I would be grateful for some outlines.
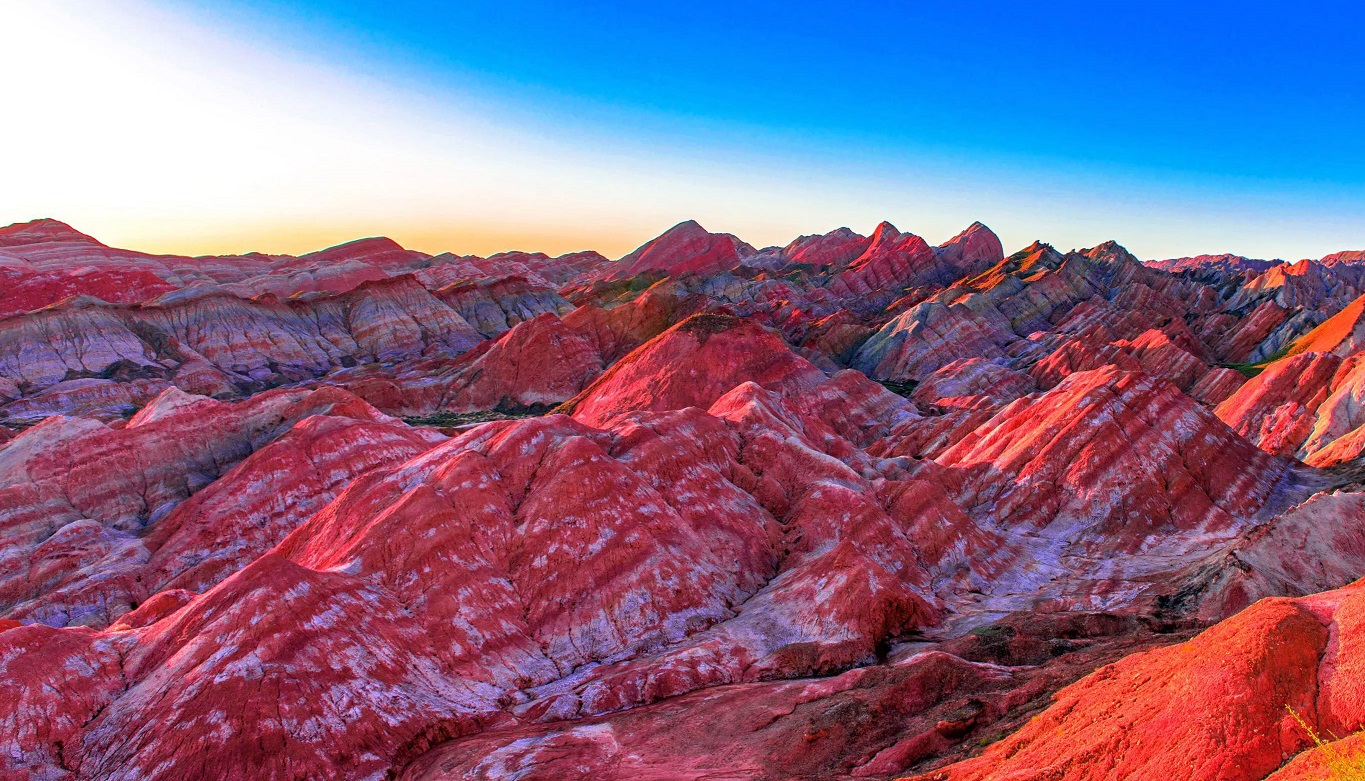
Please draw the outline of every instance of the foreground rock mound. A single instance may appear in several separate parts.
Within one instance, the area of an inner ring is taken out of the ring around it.
[[[1009,778],[1024,781],[1167,777],[1204,781],[1248,781],[1300,777],[1306,763],[1276,772],[1288,760],[1312,746],[1311,737],[1295,719],[1295,713],[1321,735],[1349,736],[1365,727],[1365,582],[1347,588],[1297,600],[1267,599],[1184,644],[1136,655],[1101,669],[1058,694],[1054,705],[1019,731],[975,759],[915,778],[919,781],[959,781]],[[1355,755],[1357,746],[1340,746]]]

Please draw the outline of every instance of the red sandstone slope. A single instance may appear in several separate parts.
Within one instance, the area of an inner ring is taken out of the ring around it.
[[[588,662],[637,657],[689,637],[751,603],[728,631],[614,672],[614,677],[542,692],[527,705],[548,714],[609,709],[772,668],[774,675],[844,664],[870,653],[877,638],[933,616],[915,586],[916,569],[899,575],[866,541],[819,542],[833,533],[814,499],[784,521],[811,549],[779,552],[777,521],[730,478],[754,485],[736,461],[740,444],[724,424],[695,410],[641,419],[614,433],[594,431],[561,417],[481,429],[407,464],[389,478],[361,480],[266,555],[145,630],[75,637],[92,665],[85,686],[101,715],[77,732],[54,733],[68,748],[40,739],[11,767],[36,769],[66,763],[98,776],[115,767],[166,778],[199,772],[317,774],[352,766],[348,757],[374,755],[345,774],[360,777],[369,762],[392,763],[434,735],[456,734],[496,715],[496,702],[512,688],[550,683]],[[63,663],[36,627],[0,634],[11,664]],[[846,569],[847,599],[829,603],[824,616],[795,619],[824,579]],[[289,728],[256,710],[261,705],[318,724],[318,741],[284,741]],[[226,726],[186,744],[180,731],[204,720]],[[60,719],[74,703],[27,690]],[[262,684],[276,692],[267,704],[244,691]],[[342,618],[363,601],[369,625]],[[865,583],[868,566],[881,567],[885,583]],[[262,753],[237,742],[237,735],[271,747]],[[102,648],[123,658],[121,675]],[[230,653],[209,653],[234,636]],[[685,446],[687,473],[674,471]],[[131,688],[111,688],[111,674]]]
[[[177,288],[163,268],[134,259],[138,254],[114,250],[56,220],[44,219],[0,228],[0,279],[5,283],[0,294],[0,317],[41,308],[74,296],[90,295],[114,302],[134,302],[151,299]]]
[[[298,426],[166,516],[151,520],[142,582],[171,589],[101,635],[79,635],[80,653],[93,660],[87,688],[98,716],[71,714],[68,702],[23,689],[21,696],[74,725],[56,743],[38,741],[14,768],[68,765],[99,777],[115,766],[139,773],[324,774],[358,753],[374,754],[361,768],[400,762],[434,741],[505,720],[550,721],[641,705],[719,684],[835,672],[872,659],[891,638],[936,624],[944,612],[1003,611],[1053,593],[1118,606],[1131,597],[1109,585],[1097,589],[1082,576],[1040,591],[1033,572],[1047,552],[1013,541],[1016,523],[992,512],[965,513],[946,491],[980,498],[990,477],[973,469],[955,478],[934,465],[871,458],[857,446],[873,430],[889,436],[924,423],[912,404],[850,372],[828,378],[765,330],[732,317],[697,316],[649,341],[585,393],[571,418],[488,424],[399,465],[373,466],[306,521],[298,504],[258,532],[260,510],[234,486],[261,485],[321,442]],[[1179,523],[1223,528],[1227,512],[1250,513],[1262,499],[1256,486],[1238,503],[1215,496],[1204,510],[1181,494],[1166,499],[1195,511]],[[271,706],[319,725],[318,742],[282,742],[281,724],[258,711],[247,684],[271,687]],[[34,681],[50,675],[48,637],[26,628],[3,634]],[[168,425],[206,402],[171,397],[125,430]],[[1123,554],[1130,529],[1101,522],[1094,533],[1116,536],[1087,555]],[[202,721],[227,725],[190,743],[158,724],[193,725]],[[1052,403],[1105,419],[1069,398],[1083,373],[1048,395]],[[377,624],[335,630],[359,599]],[[322,691],[336,692],[356,715],[342,719]],[[967,664],[964,675],[987,688],[1000,682]],[[240,734],[277,747],[262,754],[237,741]],[[294,524],[298,527],[272,551],[247,560]],[[958,445],[965,462],[989,445]],[[650,376],[661,390],[653,397],[637,389]],[[220,553],[205,561],[191,555],[201,544]],[[1232,456],[1255,463],[1253,454],[1213,453],[1211,462]],[[1077,447],[1093,448],[1093,435],[1078,430]],[[1016,425],[999,422],[1004,438],[1018,436]],[[915,755],[881,762],[894,771]],[[209,653],[232,636],[230,653]]]
[[[1148,646],[1155,636],[1131,624],[1122,642],[1097,637],[1110,618],[1091,614],[1071,620],[1034,620],[1031,627],[1049,626],[1035,635],[1027,634],[1028,621],[1021,620],[989,642],[971,634],[961,642],[827,678],[738,684],[683,696],[628,711],[567,722],[511,726],[452,741],[416,760],[401,777],[410,781],[509,777],[508,768],[521,779],[593,778],[609,781],[649,778],[725,778],[782,781],[797,778],[887,778],[959,742],[964,734],[979,728],[1002,728],[1001,715],[1097,664]],[[1066,645],[1065,653],[1051,654],[1046,636]]]
[[[326,382],[344,387],[391,414],[418,417],[443,414],[483,411],[519,412],[545,409],[571,399],[602,373],[606,360],[593,336],[576,330],[549,313],[517,324],[495,340],[487,341],[453,361],[415,361],[391,370],[359,368],[330,372]]]
[[[1277,362],[1248,382],[1217,407],[1216,413],[1239,433],[1269,452],[1290,455],[1296,452],[1312,430],[1314,412],[1326,397],[1329,383],[1341,362],[1335,355],[1318,353],[1302,353]]]
[[[489,424],[405,461],[352,465],[359,477],[318,510],[295,503],[259,531],[260,509],[234,487],[287,478],[300,448],[319,448],[306,420],[165,516],[151,521],[141,582],[169,588],[101,635],[79,635],[80,654],[110,653],[128,661],[91,663],[89,725],[29,745],[15,769],[72,765],[95,777],[116,766],[140,773],[325,773],[366,746],[368,767],[399,765],[434,741],[500,724],[535,724],[641,706],[719,685],[831,673],[871,661],[899,635],[931,629],[950,612],[979,621],[1020,607],[1137,606],[1145,587],[1181,552],[1212,552],[1265,503],[1281,467],[1243,443],[1168,384],[1104,371],[1077,374],[1046,395],[1012,404],[933,463],[871,457],[861,447],[931,423],[907,401],[851,372],[827,377],[766,330],[735,318],[699,314],[642,345],[577,399],[575,416]],[[941,663],[973,691],[1020,690],[1020,706],[1067,677],[1001,676],[947,657]],[[293,718],[318,722],[318,741],[284,742],[280,726],[239,689],[248,683],[290,689],[268,701]],[[886,775],[954,745],[934,727],[927,748],[902,747],[875,763]],[[29,656],[67,653],[30,629],[16,629],[14,665],[41,665]],[[157,724],[197,724],[197,719],[225,724],[221,738],[189,744]],[[20,687],[17,694],[74,725],[89,720],[62,701]],[[874,679],[882,699],[939,669],[917,667]],[[1137,463],[1189,471],[1195,458],[1206,470],[1171,483],[1142,482]],[[1153,548],[1141,510],[1170,517],[1171,540]],[[919,723],[958,696],[944,690],[907,706]],[[173,396],[128,428],[173,424]],[[857,737],[878,753],[905,736],[893,731]],[[371,605],[357,631],[335,629],[361,600]],[[342,719],[323,692],[336,692],[356,715]],[[1118,426],[1130,444],[1117,459],[1109,426]],[[1051,474],[1051,461],[1081,464],[1093,470]],[[276,749],[260,753],[235,740],[240,734]],[[777,703],[790,689],[752,689]],[[277,613],[278,602],[290,604],[299,626]],[[1170,415],[1177,437],[1151,426]],[[227,655],[206,651],[232,636]],[[1009,708],[972,718],[999,721]],[[1057,454],[1031,443],[1051,439]]]
[[[687,272],[702,273],[727,270],[738,264],[741,258],[754,253],[754,248],[729,234],[711,234],[694,221],[689,220],[678,224],[652,241],[647,243],[604,270],[607,279],[624,279],[649,271],[659,270],[673,275]]]
[[[6,617],[52,625],[107,625],[193,565],[199,587],[222,578],[201,574],[230,572],[264,552],[352,477],[387,461],[412,456],[431,445],[432,435],[403,427],[342,390],[269,392],[235,405],[189,396],[169,388],[122,428],[112,429],[94,421],[53,418],[18,437],[0,452],[0,523],[6,543],[0,561],[0,609]],[[250,525],[223,526],[249,517]]]
[[[1211,271],[1197,281],[1147,269],[1114,244],[1064,256],[1041,243],[1002,261],[997,237],[978,223],[936,248],[885,224],[868,240],[846,229],[757,252],[735,239],[683,223],[633,253],[627,266],[643,264],[629,281],[586,283],[603,273],[614,279],[623,268],[589,252],[555,258],[517,252],[482,258],[414,254],[385,239],[366,239],[297,258],[257,255],[215,258],[171,258],[111,249],[58,223],[44,222],[7,228],[7,252],[19,254],[22,268],[47,268],[63,279],[80,279],[84,268],[141,269],[174,288],[139,308],[104,307],[89,297],[62,304],[37,330],[27,317],[0,327],[0,354],[33,356],[21,366],[0,366],[0,408],[21,423],[56,412],[91,412],[107,418],[126,414],[168,385],[219,396],[244,395],[275,384],[304,382],[357,365],[381,364],[366,382],[433,370],[432,366],[393,366],[413,360],[452,360],[478,340],[550,311],[578,330],[617,341],[597,346],[608,362],[691,313],[723,309],[771,326],[826,369],[847,363],[887,379],[914,380],[942,365],[922,354],[1007,359],[1008,368],[1041,376],[1034,365],[1050,359],[1049,376],[1112,362],[1163,375],[1202,400],[1217,401],[1230,392],[1232,375],[1212,369],[1211,361],[1269,355],[1329,316],[1336,294],[1302,298],[1313,307],[1290,313],[1275,303],[1281,286]],[[670,300],[663,320],[622,339],[623,318],[604,316],[596,323],[574,323],[583,312],[627,308],[653,318],[661,308],[639,305]],[[885,321],[923,301],[968,309],[947,320],[919,309],[913,318]],[[377,319],[380,331],[408,331],[390,344],[372,344],[356,322]],[[67,333],[106,333],[105,343],[85,348]],[[147,300],[136,285],[124,285],[114,301]],[[977,332],[985,341],[942,340],[943,331]],[[550,288],[563,285],[581,312]],[[436,293],[437,303],[422,299],[419,289]],[[1335,278],[1309,275],[1320,286]],[[1177,318],[1189,323],[1183,336]]]
[[[597,426],[629,413],[642,410],[680,409],[688,406],[707,407],[746,378],[760,378],[765,385],[793,390],[825,380],[821,371],[786,348],[778,337],[733,317],[717,315],[698,315],[684,321],[616,363],[610,371],[566,406],[578,420]]]
[[[1342,356],[1355,353],[1361,348],[1365,333],[1362,333],[1361,318],[1365,311],[1365,295],[1354,300],[1326,321],[1293,343],[1288,352],[1289,355],[1314,352],[1333,353]]]
[[[1197,272],[1212,269],[1222,271],[1259,273],[1283,262],[1278,260],[1269,260],[1253,259],[1231,254],[1221,254],[1217,255],[1204,255],[1155,261],[1149,261],[1148,265],[1165,271],[1176,272]]]
[[[1285,455],[1293,455],[1314,466],[1336,466],[1358,458],[1365,450],[1365,416],[1362,412],[1362,401],[1365,397],[1365,374],[1361,354],[1357,353],[1343,360],[1331,353],[1302,352],[1293,354],[1274,362],[1221,403],[1216,410],[1219,417],[1264,450]]]
[[[451,282],[510,276],[530,277],[538,287],[551,290],[582,274],[596,271],[606,260],[593,252],[554,257],[513,252],[492,258],[432,256],[403,248],[388,238],[362,239],[296,257],[253,254],[196,258],[148,254],[108,247],[56,220],[37,220],[0,228],[0,278],[7,282],[0,296],[0,317],[37,310],[74,296],[88,296],[113,303],[137,303],[176,299],[182,290],[226,292],[246,299],[268,294],[282,298],[345,293],[361,284],[411,274],[432,290]]]
[[[976,759],[916,778],[920,781],[957,781],[994,779],[1068,781],[1109,777],[1239,781],[1296,777],[1302,767],[1276,772],[1288,759],[1312,746],[1310,738],[1289,712],[1290,707],[1321,734],[1346,736],[1365,726],[1365,582],[1298,600],[1265,600],[1184,644],[1136,655],[1100,670],[1059,693],[1054,705],[1019,731]]]
[[[826,234],[799,237],[787,245],[783,250],[783,254],[793,263],[813,266],[845,267],[865,251],[872,240],[846,228],[840,228]]]

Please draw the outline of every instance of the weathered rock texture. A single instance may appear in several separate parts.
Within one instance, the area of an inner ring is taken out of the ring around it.
[[[1329,758],[1284,706],[1345,749],[1360,745],[1364,586],[1365,485],[1365,375],[1356,338],[1365,260],[1352,252],[1288,265],[1222,255],[1144,264],[1113,242],[1065,253],[1040,241],[1010,256],[979,222],[939,246],[884,222],[868,237],[844,228],[761,249],[686,221],[614,263],[596,254],[425,255],[373,238],[303,256],[165,257],[112,249],[53,220],[0,228],[0,694],[0,779],[887,779],[1310,778]]]

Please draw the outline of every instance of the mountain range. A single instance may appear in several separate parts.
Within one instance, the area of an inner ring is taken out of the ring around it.
[[[981,222],[937,246],[884,222],[867,237],[845,228],[764,249],[685,221],[617,261],[597,254],[426,255],[374,237],[305,255],[165,256],[112,248],[53,219],[0,227],[0,779],[869,779],[1059,781],[1162,778],[1231,781],[1320,779],[1365,756],[1365,251],[1289,263],[1220,255],[1142,262],[1115,242],[1065,252],[1040,241],[1011,254]]]

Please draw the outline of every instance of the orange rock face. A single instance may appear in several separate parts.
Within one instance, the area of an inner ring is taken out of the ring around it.
[[[1326,398],[1330,381],[1340,365],[1340,359],[1333,355],[1320,353],[1302,353],[1272,364],[1268,369],[1249,381],[1217,407],[1217,415],[1240,433],[1269,452],[1290,455],[1296,452],[1312,431],[1317,408]]]
[[[762,249],[686,221],[615,263],[595,254],[424,255],[376,237],[306,255],[178,258],[113,249],[54,220],[0,228],[0,620],[0,779],[84,779],[887,779],[1312,778],[1359,744],[1365,709],[1365,531],[1365,363],[1352,336],[1365,269],[1356,253],[1287,265],[1219,255],[1145,265],[1114,242],[1066,253],[1040,241],[1010,256],[979,222],[939,246],[884,222],[867,238],[845,228]]]
[[[1365,661],[1365,635],[1361,635],[1365,583],[1297,600],[1267,599],[1184,644],[1136,655],[1105,667],[1060,692],[1052,706],[1014,735],[992,747],[979,758],[916,777],[917,781],[956,781],[960,779],[1089,779],[1112,773],[1118,777],[1161,777],[1246,780],[1302,776],[1310,762],[1321,767],[1322,753],[1277,772],[1285,762],[1312,745],[1309,735],[1295,720],[1290,708],[1321,734],[1348,735],[1365,727],[1365,699],[1360,671]]]

